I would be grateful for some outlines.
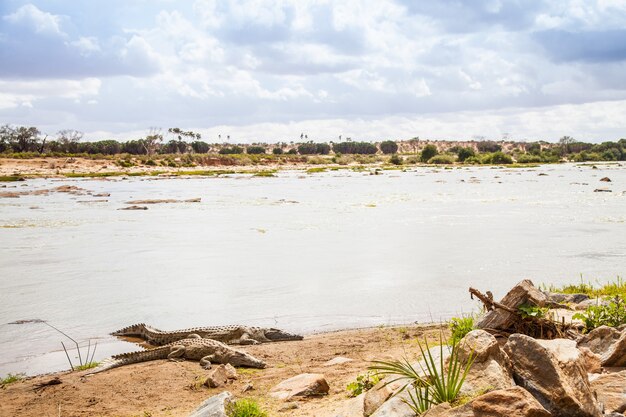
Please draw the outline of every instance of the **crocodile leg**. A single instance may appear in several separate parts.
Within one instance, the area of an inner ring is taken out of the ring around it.
[[[251,336],[247,333],[243,333],[241,337],[239,339],[235,339],[235,343],[237,344],[244,345],[253,345],[260,344],[260,342],[250,337]]]
[[[202,358],[201,358],[199,362],[201,366],[205,369],[211,369],[212,363],[210,362],[214,359],[214,355],[208,355]]]
[[[168,359],[172,361],[184,361],[185,350],[186,352],[185,346],[181,345],[176,345],[171,347],[171,351],[168,355]]]

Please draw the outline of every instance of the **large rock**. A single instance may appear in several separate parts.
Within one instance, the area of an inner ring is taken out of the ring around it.
[[[402,399],[408,399],[408,393],[404,391],[387,401],[374,412],[370,417],[415,417],[415,413],[411,409]]]
[[[464,364],[472,353],[474,356],[474,361],[468,373],[465,381],[461,389],[461,395],[472,395],[478,392],[483,391],[502,389],[508,388],[515,385],[512,373],[508,359],[503,353],[495,337],[483,330],[473,330],[464,337],[459,344],[459,358]]]
[[[471,407],[473,411],[473,416],[498,417],[548,417],[552,416],[529,392],[519,386],[506,389],[493,391],[476,398],[471,403]]]
[[[583,360],[575,342],[567,339],[537,340],[523,334],[515,334],[509,337],[504,349],[512,364],[515,381],[533,395],[545,409],[551,412],[554,417],[601,417],[601,408],[596,399],[589,383]]]
[[[524,304],[530,304],[542,307],[559,307],[559,305],[549,300],[547,296],[533,285],[530,280],[523,280],[512,288],[502,299],[499,303],[509,307],[515,309]],[[510,328],[518,317],[516,315],[501,309],[496,308],[488,312],[477,325],[478,328],[485,329],[498,329],[505,330]]]
[[[270,390],[270,396],[286,401],[296,397],[300,397],[319,396],[328,394],[329,390],[329,385],[322,374],[312,374],[304,373],[281,382]]]
[[[577,304],[589,299],[590,297],[586,294],[569,294],[548,292],[545,293],[549,300],[555,303],[564,304]]]
[[[474,417],[475,415],[471,407],[471,404],[466,404],[462,406],[453,408],[449,403],[441,403],[443,404],[436,405],[430,408],[427,412],[423,414],[423,417]]]
[[[331,414],[328,416],[337,417],[364,417],[365,413],[364,407],[364,403],[365,393],[361,394],[344,402]]]
[[[197,407],[188,417],[226,417],[226,408],[228,404],[232,400],[232,396],[227,390],[206,400]]]
[[[221,364],[214,368],[206,379],[204,384],[210,388],[215,388],[223,386],[227,384],[233,380],[237,379],[237,373],[235,369],[232,365],[228,364]]]
[[[587,348],[600,357],[602,366],[607,367],[622,367],[626,366],[626,331],[620,331],[614,328],[606,326],[600,326],[589,333],[579,340],[578,346]]]
[[[383,380],[381,381],[365,393],[364,402],[364,416],[370,416],[386,401],[407,382],[399,380],[389,383],[390,378],[393,379],[393,376],[388,376],[387,381]]]
[[[590,380],[592,388],[596,390],[598,401],[604,405],[605,409],[605,413],[615,412],[620,413],[624,413],[626,410],[626,369],[618,372],[614,372],[592,376]]]

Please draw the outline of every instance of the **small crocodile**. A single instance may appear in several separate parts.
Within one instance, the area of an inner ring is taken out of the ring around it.
[[[143,323],[139,323],[116,331],[110,335],[119,336],[137,337],[146,341],[151,344],[159,346],[174,342],[178,340],[186,338],[192,334],[196,334],[203,338],[216,340],[228,344],[250,345],[278,341],[287,341],[302,340],[303,336],[290,333],[274,328],[266,328],[238,325],[234,325],[203,327],[199,327],[170,331],[164,331],[154,328]]]
[[[86,375],[94,374],[118,367],[131,364],[161,359],[180,360],[186,359],[199,361],[201,366],[208,369],[212,363],[229,364],[236,366],[256,368],[265,368],[266,364],[262,361],[242,351],[237,350],[221,342],[209,339],[203,339],[196,336],[191,338],[187,338],[162,346],[147,350],[115,355],[110,358],[104,360],[95,368]]]

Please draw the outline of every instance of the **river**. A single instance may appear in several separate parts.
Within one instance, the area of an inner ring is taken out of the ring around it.
[[[235,323],[279,327],[304,334],[334,329],[442,320],[478,309],[468,295],[468,286],[491,291],[499,298],[516,282],[528,277],[538,284],[612,280],[626,272],[626,163],[587,165],[564,164],[527,168],[462,167],[450,169],[414,168],[403,171],[381,171],[381,175],[343,170],[309,174],[299,171],[282,171],[272,178],[237,175],[207,178],[39,179],[7,184],[1,191],[31,191],[71,185],[111,197],[57,193],[0,198],[0,377],[10,372],[40,373],[69,368],[60,341],[69,347],[67,339],[43,323],[8,324],[20,320],[43,319],[84,344],[98,342],[95,359],[136,348],[107,334],[113,330],[141,321],[163,329]],[[202,198],[200,203],[151,204],[147,211],[120,211],[128,200]],[[600,182],[601,177],[610,177],[613,182]],[[613,192],[593,192],[606,187]]]

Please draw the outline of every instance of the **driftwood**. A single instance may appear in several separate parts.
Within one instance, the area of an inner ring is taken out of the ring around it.
[[[533,337],[543,339],[566,338],[575,339],[579,336],[577,332],[573,330],[571,325],[567,324],[563,321],[559,322],[544,317],[524,316],[518,307],[522,304],[519,300],[516,306],[510,306],[493,300],[493,295],[489,291],[486,295],[471,287],[469,290],[472,300],[475,295],[483,304],[489,312],[485,318],[478,324],[478,327],[497,336],[507,337],[514,333],[521,333]],[[489,324],[496,324],[493,327]],[[523,280],[522,285],[526,284]]]

